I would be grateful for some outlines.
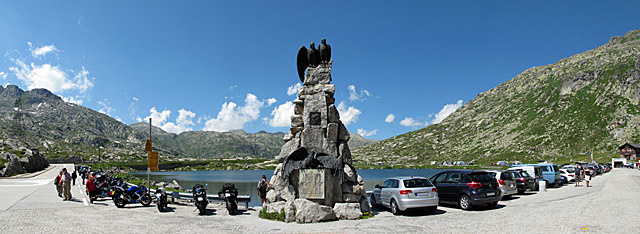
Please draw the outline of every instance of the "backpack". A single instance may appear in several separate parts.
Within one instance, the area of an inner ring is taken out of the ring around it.
[[[265,194],[266,192],[266,182],[263,180],[261,180],[258,186],[258,190],[261,194]]]
[[[60,179],[60,175],[58,175],[54,180],[54,185],[58,185],[60,181],[61,177]]]

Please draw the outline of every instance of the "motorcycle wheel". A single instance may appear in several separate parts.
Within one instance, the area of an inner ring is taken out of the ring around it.
[[[198,211],[199,209],[199,214],[202,215],[206,214],[206,205],[197,205]]]
[[[125,205],[125,203],[123,199],[122,199],[118,196],[117,196],[113,198],[113,201],[116,207],[121,208],[123,208]]]
[[[234,206],[234,203],[228,200],[226,202],[226,206],[229,214],[231,215],[235,215],[237,210],[237,206]]]
[[[159,198],[156,204],[159,211],[160,212],[164,212],[165,206],[166,205],[164,200],[161,198],[160,200]]]
[[[141,197],[140,201],[143,206],[149,206],[151,203],[151,198],[149,194],[146,194]]]

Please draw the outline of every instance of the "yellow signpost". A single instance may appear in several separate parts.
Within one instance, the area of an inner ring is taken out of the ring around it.
[[[149,151],[148,152],[152,151],[152,141],[150,140],[146,140],[145,149],[145,151]]]
[[[148,151],[148,166],[151,170],[152,171],[157,171],[159,170],[158,166],[159,160],[159,155],[157,151]]]

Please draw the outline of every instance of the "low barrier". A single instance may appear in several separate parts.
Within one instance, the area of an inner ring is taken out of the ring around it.
[[[167,196],[171,198],[171,202],[175,204],[175,199],[183,199],[192,200],[194,199],[192,193],[188,193],[172,192],[167,191]],[[248,209],[250,205],[248,205],[251,201],[251,196],[249,195],[238,195],[237,197],[238,203],[245,203],[245,208]],[[220,203],[224,202],[224,198],[219,197],[217,194],[209,194],[208,193],[207,198],[210,202],[213,201],[220,202]]]

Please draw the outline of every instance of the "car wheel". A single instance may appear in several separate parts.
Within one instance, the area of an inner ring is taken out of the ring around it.
[[[390,205],[391,210],[392,214],[397,215],[400,213],[399,208],[395,200],[391,200]]]
[[[493,202],[487,203],[487,206],[492,208],[497,206],[498,202],[496,201],[497,202]]]
[[[370,202],[372,207],[378,207],[377,200],[376,202],[375,195],[372,193],[370,197]]]
[[[520,194],[524,194],[525,192],[525,190],[518,190],[518,192],[516,193]]]
[[[461,195],[459,199],[459,206],[464,210],[471,210],[472,208],[472,206],[470,198],[466,195]]]
[[[433,207],[428,207],[426,208],[426,212],[429,214],[434,214],[437,210],[437,206],[431,206]]]
[[[508,199],[512,198],[512,195],[506,195],[502,197],[503,201],[504,199]]]

